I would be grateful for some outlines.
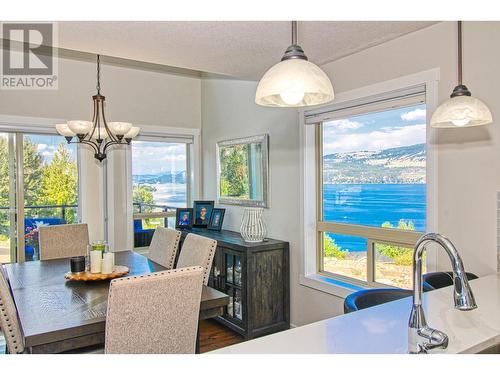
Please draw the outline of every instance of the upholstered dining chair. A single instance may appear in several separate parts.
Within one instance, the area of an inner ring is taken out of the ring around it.
[[[204,268],[204,284],[207,285],[217,244],[217,241],[209,238],[189,233],[186,237],[183,243],[176,266],[176,268],[179,268],[195,266],[200,266]]]
[[[24,340],[18,319],[17,312],[10,290],[8,283],[5,277],[4,272],[0,272],[0,326],[4,335],[7,346],[7,352],[11,354],[19,354],[23,353],[25,349],[24,344]],[[0,262],[0,267],[4,267]]]
[[[54,259],[85,255],[86,253],[86,248],[89,242],[88,228],[87,224],[65,224],[61,225],[43,226],[39,228],[39,236],[40,258],[42,260]]]
[[[195,353],[196,341],[203,280],[203,267],[189,267],[136,276],[126,277],[113,280],[110,285],[107,312],[105,340],[105,354],[111,354],[191,354]]]
[[[181,236],[181,232],[170,228],[157,227],[153,235],[149,249],[148,259],[163,266],[168,270],[173,268],[176,254],[178,249],[179,243]]]

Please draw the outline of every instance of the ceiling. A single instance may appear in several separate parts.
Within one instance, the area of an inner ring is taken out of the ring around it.
[[[59,48],[81,51],[169,66],[185,68],[205,72],[226,75],[242,79],[259,80],[263,73],[280,59],[287,46],[291,43],[291,22],[241,22],[235,21],[177,22],[59,22]],[[320,65],[336,60],[345,56],[429,26],[437,22],[385,22],[373,21],[357,22],[337,21],[325,22],[305,21],[298,24],[298,44],[302,46],[310,60]]]

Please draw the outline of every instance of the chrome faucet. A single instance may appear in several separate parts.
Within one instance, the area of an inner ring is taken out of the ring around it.
[[[464,311],[475,309],[477,306],[465,272],[461,258],[458,252],[449,239],[439,234],[434,233],[430,233],[422,236],[416,243],[413,256],[413,307],[410,315],[408,337],[410,353],[426,353],[430,350],[436,348],[447,348],[449,339],[445,333],[430,327],[427,324],[422,306],[422,290],[423,286],[422,277],[422,256],[428,242],[436,242],[446,251],[452,263],[454,290],[454,298],[455,308]]]

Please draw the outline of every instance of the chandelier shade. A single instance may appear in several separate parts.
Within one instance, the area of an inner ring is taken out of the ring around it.
[[[56,124],[56,129],[59,134],[66,137],[73,137],[76,135],[69,127],[67,123],[62,123],[60,124]]]
[[[430,125],[434,128],[458,128],[478,126],[490,124],[493,120],[491,112],[485,103],[474,97],[466,86],[462,84],[462,22],[458,20],[458,84],[454,89],[449,99],[442,103],[434,112],[431,118]]]
[[[297,21],[292,21],[292,44],[287,49],[280,62],[271,67],[263,76],[259,82],[256,92],[255,99],[255,103],[259,105],[273,107],[302,107],[323,104],[330,102],[334,99],[334,92],[332,84],[329,78],[323,70],[313,63],[309,61],[303,50],[297,43]]]
[[[55,126],[58,133],[64,136],[68,143],[79,143],[89,145],[94,151],[94,157],[101,162],[106,158],[106,152],[109,147],[120,144],[130,144],[132,140],[139,134],[140,127],[133,127],[131,123],[125,122],[111,122],[107,123],[104,112],[104,106],[105,98],[100,92],[100,56],[97,54],[97,94],[92,96],[93,102],[93,114],[92,121],[76,120],[69,121],[65,124],[58,124]],[[72,140],[76,137],[76,141]]]

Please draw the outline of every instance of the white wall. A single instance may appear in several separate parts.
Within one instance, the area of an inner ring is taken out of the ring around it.
[[[101,93],[106,96],[106,117],[108,121],[124,121],[151,126],[201,129],[201,81],[199,77],[165,73],[105,64],[101,60]],[[92,97],[96,90],[96,62],[64,58],[59,58],[58,90],[0,90],[0,114],[66,120],[75,119],[90,120],[92,115]],[[103,204],[104,194],[102,165],[94,159],[91,151],[83,150],[81,168],[82,176],[81,183],[82,221],[88,222],[91,240],[104,239],[104,225]],[[119,215],[114,215],[117,221],[109,224],[114,230],[110,238],[117,249],[127,246],[123,240],[126,236],[127,230],[123,214],[126,210],[126,205],[132,204],[123,199],[123,188],[108,205]],[[115,157],[115,166],[120,166],[118,173],[113,178],[118,182],[123,182],[125,152],[111,151]]]
[[[212,79],[207,79],[202,81],[202,130],[204,185],[204,199],[216,199],[216,142],[222,140],[269,133],[269,144],[270,208],[264,210],[264,217],[268,230],[268,237],[290,241],[291,275],[291,320],[295,325],[326,318],[340,313],[341,302],[339,298],[299,285],[300,252],[299,211],[299,153],[298,112],[294,109],[280,109],[259,107],[254,103],[254,99],[257,82]],[[243,209],[236,206],[221,206],[226,208],[226,215],[223,228],[239,231]]]
[[[291,245],[291,319],[293,324],[300,325],[342,313],[342,299],[301,286],[298,281],[301,246],[299,242],[299,162],[298,119],[295,110],[260,108],[254,104],[255,82],[247,82],[209,79],[202,82],[202,113],[204,193],[206,199],[216,199],[215,144],[218,140],[264,133],[270,133],[270,168],[271,208],[264,211],[270,237],[289,241]],[[466,269],[481,275],[496,271],[496,215],[495,191],[500,190],[500,120],[488,128],[480,128],[444,130],[438,132],[438,230],[453,240],[463,257]],[[323,66],[333,83],[336,92],[342,92],[434,68],[440,68],[439,101],[447,99],[456,83],[456,23],[445,22],[407,35]],[[500,85],[498,66],[500,59],[500,49],[493,47],[500,44],[500,22],[484,23],[466,22],[464,26],[464,80],[473,94],[487,102],[495,119],[500,115],[500,102],[495,91]],[[227,212],[224,226],[237,231],[241,220],[242,209],[226,205]],[[450,269],[449,262],[442,254],[438,262],[439,269]]]

